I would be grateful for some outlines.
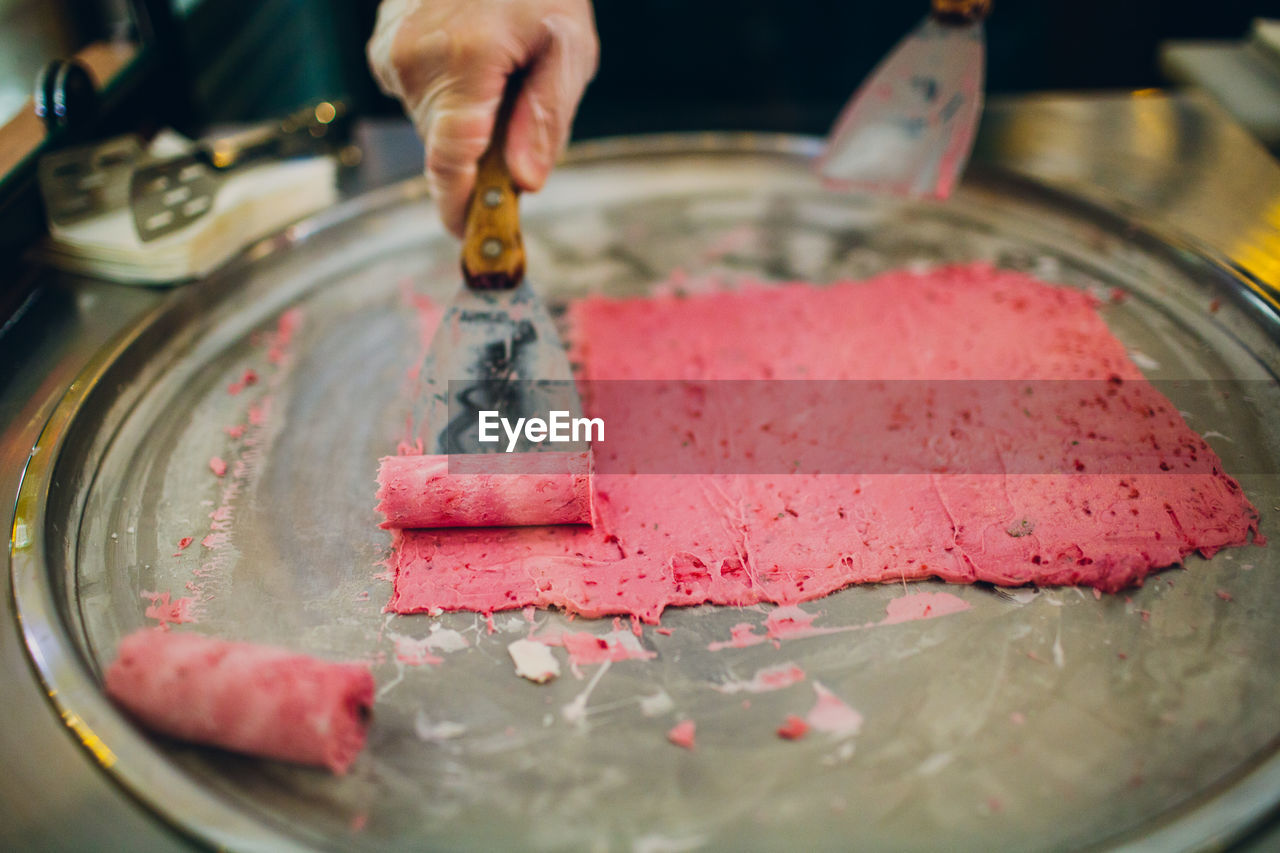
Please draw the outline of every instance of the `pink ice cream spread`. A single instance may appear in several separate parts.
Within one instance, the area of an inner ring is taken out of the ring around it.
[[[135,631],[120,642],[117,659],[108,667],[105,677],[106,690],[113,700],[149,729],[174,738],[279,760],[326,767],[342,775],[363,747],[374,690],[373,678],[365,666],[327,662],[278,648],[226,641],[201,635],[154,628]]]
[[[491,527],[574,524],[591,524],[592,503],[589,453],[546,452],[486,455],[475,461],[463,456],[419,455],[389,456],[380,461],[377,511],[384,516],[383,528]],[[474,461],[478,471],[466,471],[467,464]]]
[[[916,273],[903,271],[820,287],[800,283],[622,300],[590,296],[571,305],[568,318],[580,383],[607,380],[1087,380],[1115,387],[1080,403],[1080,415],[1049,420],[1013,417],[998,425],[1004,447],[992,449],[992,458],[1019,446],[1048,447],[1068,464],[1063,473],[879,473],[697,474],[623,473],[624,465],[598,467],[595,476],[595,526],[394,531],[392,611],[467,610],[485,613],[530,605],[560,608],[589,617],[626,613],[655,624],[666,606],[794,604],[858,583],[939,578],[952,582],[1084,584],[1109,592],[1140,583],[1148,573],[1188,556],[1249,542],[1259,515],[1207,445],[1146,380],[1102,320],[1090,295],[977,263]],[[893,439],[903,447],[930,446],[964,425],[937,421],[909,408],[894,412]],[[1074,446],[1105,441],[1110,473],[1092,473],[1081,462],[1070,468]],[[720,435],[720,445],[741,456],[757,446],[759,423]],[[690,429],[687,411],[654,412],[676,434]]]

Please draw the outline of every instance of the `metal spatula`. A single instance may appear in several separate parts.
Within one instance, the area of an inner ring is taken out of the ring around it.
[[[981,112],[985,58],[983,21],[991,9],[991,0],[932,0],[932,13],[887,56],[855,94],[838,119],[817,164],[819,174],[828,186],[906,196],[945,199],[951,192],[969,158]]]
[[[505,440],[497,445],[478,441],[478,412],[491,409],[513,423],[520,418],[547,418],[549,411],[560,410],[580,418],[581,408],[568,359],[551,317],[525,277],[525,257],[518,213],[518,189],[509,172],[504,153],[513,99],[520,81],[515,79],[507,88],[490,145],[479,162],[476,186],[468,205],[461,262],[464,285],[446,311],[438,327],[420,373],[424,384],[414,416],[414,425],[426,453],[443,454],[489,453],[507,449]],[[586,449],[562,445],[540,446],[522,439],[515,449],[519,451]]]
[[[127,135],[102,142],[59,150],[40,159],[37,169],[38,181],[50,221],[61,226],[68,226],[126,205],[129,201],[129,182],[134,168],[147,157],[138,136]]]
[[[325,102],[299,110],[281,121],[251,128],[242,132],[195,144],[189,152],[178,156],[141,164],[132,173],[128,187],[128,196],[137,233],[142,242],[149,242],[184,228],[213,210],[215,197],[226,177],[238,170],[261,162],[317,153],[332,145],[338,121],[345,119],[346,108],[343,102]]]

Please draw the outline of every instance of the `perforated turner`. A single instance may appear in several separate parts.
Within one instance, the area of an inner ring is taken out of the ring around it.
[[[415,409],[414,424],[426,454],[476,454],[506,451],[507,442],[485,443],[478,441],[478,417],[482,410],[496,411],[513,424],[520,418],[546,418],[552,410],[566,411],[572,419],[583,413],[566,353],[552,318],[525,277],[525,256],[518,211],[519,191],[508,169],[504,152],[514,96],[521,80],[514,78],[505,93],[490,144],[479,161],[476,185],[468,204],[461,260],[463,287],[445,311],[422,367],[423,387]],[[568,444],[531,444],[523,438],[514,448],[518,451],[586,449]]]
[[[187,154],[139,164],[129,180],[128,195],[136,231],[142,242],[147,243],[184,228],[212,211],[216,196],[225,179],[236,171],[263,162],[319,153],[331,144],[339,121],[346,118],[346,105],[327,101],[300,110],[278,122],[256,127],[210,141],[197,143]]]
[[[860,87],[835,123],[826,147],[815,166],[827,186],[905,196],[944,199],[949,196],[969,158],[982,109],[985,50],[983,22],[991,10],[991,0],[932,0],[932,13],[889,54]]]

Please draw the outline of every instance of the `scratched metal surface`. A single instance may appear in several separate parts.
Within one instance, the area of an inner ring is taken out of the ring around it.
[[[1160,574],[1138,591],[1100,599],[1079,590],[1024,590],[1011,598],[984,587],[949,588],[973,609],[943,618],[712,653],[737,622],[763,623],[766,609],[701,608],[666,613],[667,636],[645,627],[641,641],[657,658],[589,668],[540,687],[515,677],[505,645],[529,632],[521,613],[495,615],[493,634],[475,615],[392,617],[381,613],[391,586],[379,573],[390,542],[371,510],[376,459],[394,447],[410,404],[405,376],[421,349],[408,292],[442,298],[457,284],[455,244],[440,232],[416,182],[360,199],[290,232],[153,316],[93,362],[54,415],[22,486],[14,551],[15,598],[37,666],[61,709],[113,777],[190,835],[237,849],[328,848],[737,849],[783,848],[1036,849],[1123,843],[1192,846],[1247,825],[1277,801],[1280,659],[1274,654],[1280,599],[1275,547],[1240,549]],[[809,142],[772,136],[622,141],[583,148],[545,192],[524,202],[530,270],[554,303],[591,290],[636,294],[675,271],[825,281],[910,264],[983,258],[1106,295],[1119,287],[1129,298],[1101,309],[1153,378],[1271,380],[1280,365],[1272,329],[1217,271],[1186,251],[1157,244],[1108,217],[998,176],[977,176],[949,206],[892,206],[821,192],[808,174]],[[346,778],[147,739],[105,702],[97,681],[120,636],[147,623],[145,592],[198,597],[197,622],[175,628],[289,646],[325,657],[370,660],[380,691],[368,748]],[[1263,532],[1276,534],[1276,411],[1261,395],[1224,413],[1174,397],[1237,473],[1263,514]],[[773,735],[782,719],[811,709],[818,681],[864,715],[858,736],[784,742]],[[877,622],[902,586],[852,587],[806,607],[827,627]],[[771,693],[725,694],[713,688],[785,661],[803,667],[807,681]],[[696,752],[668,745],[664,733],[681,716],[697,720]],[[283,312],[296,309],[301,324],[287,347],[272,336]],[[397,657],[424,639],[442,663],[414,665]],[[577,620],[574,629],[605,633],[611,624]],[[639,702],[665,691],[671,710]],[[213,455],[230,465],[222,479],[209,470]],[[229,394],[249,368],[259,381]],[[564,621],[539,611],[539,626]]]

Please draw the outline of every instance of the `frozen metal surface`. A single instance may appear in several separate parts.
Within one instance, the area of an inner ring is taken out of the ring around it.
[[[1209,96],[1193,91],[1174,96],[1150,89],[1134,92],[1086,96],[1061,94],[995,99],[988,105],[975,155],[1123,213],[1162,237],[1245,274],[1256,298],[1280,310],[1280,164]]]
[[[1280,662],[1274,654],[1280,596],[1274,547],[1241,549],[1162,574],[1126,597],[1051,590],[1006,596],[984,588],[949,588],[973,609],[938,619],[712,653],[706,645],[762,614],[723,607],[672,611],[640,640],[657,658],[587,668],[541,688],[516,678],[504,646],[530,629],[520,612],[496,615],[493,634],[475,615],[392,617],[380,613],[391,586],[377,575],[389,543],[371,509],[376,458],[394,448],[410,404],[405,374],[422,352],[409,293],[442,299],[457,282],[455,250],[412,182],[355,202],[289,234],[204,287],[185,293],[91,363],[54,413],[29,466],[15,518],[14,591],[28,645],[64,716],[111,775],[188,833],[232,848],[277,849],[286,844],[354,849],[521,846],[547,849],[685,844],[715,848],[854,847],[1022,849],[1126,842],[1190,846],[1242,828],[1275,803],[1280,784],[1274,753],[1280,728]],[[986,259],[1079,287],[1130,295],[1102,310],[1152,378],[1271,380],[1280,366],[1272,328],[1223,271],[1126,230],[1121,222],[997,178],[970,182],[948,206],[886,206],[820,191],[807,170],[811,146],[791,139],[714,138],[588,146],[525,211],[529,262],[553,302],[591,291],[637,293],[676,270],[826,281],[919,262]],[[96,682],[120,635],[147,623],[145,591],[189,595],[202,596],[193,630],[372,662],[381,689],[368,749],[346,778],[148,740],[105,703]],[[1210,410],[1190,413],[1232,470],[1275,471],[1277,412],[1222,424]],[[811,708],[818,680],[866,718],[857,737],[783,742],[772,734],[785,715]],[[873,623],[902,587],[855,587],[806,606],[826,626]],[[713,688],[790,660],[809,678],[787,689],[743,697]],[[1272,536],[1280,489],[1274,474],[1240,477]],[[664,732],[682,715],[698,721],[697,751],[667,744]],[[295,338],[270,358],[279,316],[297,309]],[[577,620],[574,629],[604,633],[612,626]],[[209,469],[215,455],[231,466],[221,479]],[[229,393],[251,368],[259,381]],[[413,664],[427,650],[441,663]],[[563,618],[538,612],[539,626]]]

